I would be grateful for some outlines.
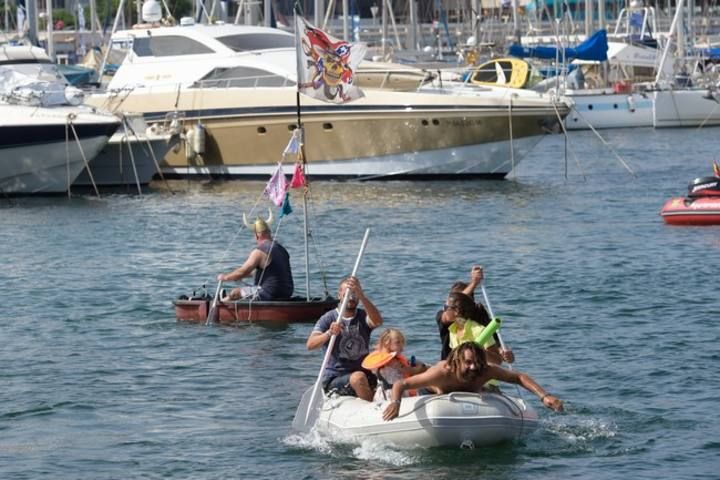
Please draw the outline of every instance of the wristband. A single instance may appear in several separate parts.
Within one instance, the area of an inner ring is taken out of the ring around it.
[[[399,406],[401,404],[401,400],[396,400],[389,402],[392,404],[397,404]]]

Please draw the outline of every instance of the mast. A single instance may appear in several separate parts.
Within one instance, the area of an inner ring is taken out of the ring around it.
[[[305,178],[305,185],[303,189],[303,212],[304,234],[304,247],[306,300],[310,302],[310,286],[309,255],[309,235],[307,198],[309,190],[307,172],[307,165],[304,144],[304,135],[301,116],[300,88],[301,78],[301,62],[300,55],[296,55],[296,70],[297,74],[296,83],[296,100],[297,128],[299,132],[299,158],[303,175]],[[300,48],[300,33],[298,29],[298,22],[296,17],[295,26],[295,31],[296,49]],[[294,9],[294,17],[300,16],[299,6],[296,1]]]
[[[53,13],[53,9],[52,0],[46,0],[46,14],[47,46],[47,51],[48,55],[54,63],[56,59],[55,56],[54,39],[53,32],[54,28]],[[76,29],[77,32],[77,26]]]
[[[667,41],[664,49],[662,55],[658,68],[658,70],[655,81],[655,85],[658,86],[662,75],[664,70],[665,65],[672,43],[672,36],[676,33],[677,29],[677,24],[680,18],[683,7],[683,0],[677,0],[676,11],[672,21],[668,35]]]

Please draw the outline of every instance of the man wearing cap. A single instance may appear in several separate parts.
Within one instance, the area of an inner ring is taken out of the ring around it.
[[[292,296],[294,288],[289,255],[286,249],[279,243],[273,240],[269,226],[272,222],[272,211],[270,211],[267,221],[258,217],[252,225],[248,223],[243,213],[243,221],[246,227],[254,232],[257,244],[243,264],[235,270],[226,274],[218,274],[217,281],[238,281],[251,275],[255,270],[254,285],[232,289],[229,294],[222,299],[223,301],[232,300],[248,297],[263,301],[288,299]]]

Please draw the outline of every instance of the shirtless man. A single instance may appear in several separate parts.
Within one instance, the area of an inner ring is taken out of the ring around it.
[[[395,383],[392,390],[391,401],[383,414],[383,419],[389,421],[397,417],[399,413],[403,391],[410,389],[429,388],[440,394],[458,391],[473,392],[480,392],[484,384],[493,379],[505,382],[518,384],[538,396],[546,407],[558,412],[563,410],[563,402],[554,396],[549,394],[529,376],[520,372],[507,370],[487,363],[484,349],[473,342],[465,342],[453,350],[446,361],[441,361],[426,371]]]

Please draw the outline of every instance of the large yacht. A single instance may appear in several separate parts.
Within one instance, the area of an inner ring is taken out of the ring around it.
[[[542,137],[568,110],[567,105],[534,92],[487,88],[480,95],[465,96],[366,88],[364,98],[344,105],[328,104],[302,96],[297,107],[295,36],[277,29],[236,25],[189,25],[169,27],[146,26],[114,33],[113,45],[127,48],[127,55],[103,93],[91,96],[90,103],[114,111],[142,111],[149,122],[166,122],[169,116],[183,120],[185,145],[166,155],[165,174],[180,176],[204,175],[256,177],[268,175],[275,168],[301,114],[310,174],[317,176],[375,178],[436,178],[460,176],[502,178]]]

